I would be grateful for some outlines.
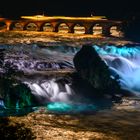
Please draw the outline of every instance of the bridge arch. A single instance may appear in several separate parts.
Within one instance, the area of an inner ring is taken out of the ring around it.
[[[117,32],[118,34],[117,30],[117,26],[111,26],[110,29],[110,35],[113,36],[117,36]]]
[[[122,37],[123,35],[123,34],[119,28],[121,28],[117,25],[114,25],[110,27],[110,32],[111,36],[118,37]]]
[[[58,24],[58,32],[61,33],[68,33],[69,29],[69,27],[65,22],[61,22],[63,23]]]
[[[73,26],[74,33],[79,34],[85,34],[85,27],[81,24],[78,23]]]
[[[7,26],[5,22],[4,21],[0,21],[0,30],[6,30],[7,28]]]
[[[67,23],[63,22],[59,22],[54,24],[54,28],[53,31],[56,32],[60,32],[63,33],[61,32],[65,33],[63,32],[68,33],[67,29],[68,31],[69,29],[69,27]]]
[[[23,30],[23,26],[22,23],[18,22],[12,22],[9,27],[9,30]]]
[[[38,25],[34,22],[29,22],[25,24],[23,28],[23,30],[32,31],[38,31],[39,29]]]
[[[53,31],[53,26],[50,22],[46,22],[42,24],[40,28],[40,31],[51,32]]]
[[[102,35],[103,28],[102,25],[101,25],[97,23],[98,24],[93,25],[93,29],[92,27],[93,31],[93,35]]]

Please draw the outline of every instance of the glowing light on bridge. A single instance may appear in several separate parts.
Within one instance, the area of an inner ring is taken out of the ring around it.
[[[122,31],[121,32],[121,27],[122,21],[115,21],[107,19],[105,16],[101,16],[83,17],[74,17],[56,16],[51,16],[39,15],[35,15],[33,16],[21,16],[22,19],[16,20],[12,20],[8,19],[0,18],[0,30],[4,30],[3,29],[8,31],[11,30],[20,30],[41,31],[55,32],[66,33],[85,34],[91,34],[96,35],[109,36],[124,37],[124,35]]]
[[[70,20],[107,20],[105,16],[99,16],[85,17],[72,17],[58,16],[53,16],[49,17],[51,16],[37,15],[33,15],[35,16],[21,16],[22,19],[37,20],[44,20],[57,19],[61,19],[65,20],[63,19]]]

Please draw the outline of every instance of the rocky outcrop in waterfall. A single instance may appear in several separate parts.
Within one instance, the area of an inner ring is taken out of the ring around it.
[[[0,107],[5,107],[9,109],[12,108],[12,109],[16,109],[32,106],[34,101],[33,96],[31,93],[31,90],[23,83],[22,83],[19,81],[13,78],[9,77],[10,78],[1,76],[0,79],[0,100],[1,102]]]
[[[16,71],[9,65],[4,65],[4,59],[5,49],[0,49],[0,108],[7,108],[18,109],[23,107],[32,106],[34,101],[33,94],[32,96],[31,91],[28,86],[15,78],[16,76],[22,74],[21,72]]]
[[[107,94],[112,95],[118,94],[120,90],[120,88],[119,84],[117,80],[118,77],[114,78],[115,79],[111,78],[111,74],[110,73],[109,68],[106,64],[100,57],[93,47],[92,46],[88,44],[89,45],[83,45],[81,50],[76,54],[73,60],[75,67],[78,73],[82,78],[84,80],[85,80],[92,85],[92,87],[98,90],[99,95],[103,95]]]

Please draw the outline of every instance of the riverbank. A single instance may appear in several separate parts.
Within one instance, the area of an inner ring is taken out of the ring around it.
[[[0,35],[0,44],[28,44],[37,43],[41,45],[48,46],[53,46],[53,45],[57,46],[61,45],[76,46],[81,46],[84,44],[89,43],[99,45],[105,45],[110,44],[119,46],[120,45],[125,45],[138,44],[138,43],[128,40],[124,38],[112,37],[106,37],[98,35],[95,36],[91,35],[78,34],[62,33],[44,32],[26,31],[8,31],[2,32],[1,30]]]
[[[109,140],[139,140],[140,138],[140,127],[139,129],[140,123],[139,118],[140,112],[135,111],[131,111],[129,112],[125,110],[126,111],[118,110],[109,110],[99,112],[92,115],[62,115],[46,114],[44,109],[40,107],[40,111],[35,113],[28,114],[27,116],[17,117],[9,117],[8,120],[9,124],[4,126],[4,128],[1,128],[0,131],[5,128],[5,134],[7,131],[7,136],[19,137],[19,139],[23,137],[26,139],[47,140],[51,140],[49,139],[56,140]],[[16,129],[14,128],[18,127],[12,135],[10,130],[8,129]],[[3,123],[3,121],[0,125],[0,127]]]
[[[45,107],[39,107],[36,111],[23,116],[0,118],[0,135],[1,139],[7,139],[30,140],[34,139],[39,140],[51,140],[49,139],[56,140],[140,140],[140,117],[139,119],[140,113],[140,101],[135,99],[129,99],[122,102],[122,104],[118,104],[111,109],[107,110],[103,110],[96,112],[92,112],[92,114],[66,114],[53,114],[49,112]],[[78,46],[82,46],[83,44],[90,43],[103,46],[107,44],[119,46],[120,45],[132,45],[136,43],[122,38],[103,37],[99,36],[93,37],[93,35],[64,34],[58,33],[53,33],[31,32],[26,32],[10,31],[8,32],[0,32],[0,45],[7,45],[26,44],[30,44],[26,46],[28,47],[33,44],[38,44],[43,47],[48,46]],[[52,75],[51,70],[47,74],[41,71],[36,74],[43,75]],[[62,71],[58,73],[64,74],[66,73],[71,73],[71,71]],[[56,70],[56,75],[58,75],[57,72]]]

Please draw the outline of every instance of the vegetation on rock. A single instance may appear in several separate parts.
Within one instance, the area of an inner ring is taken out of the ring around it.
[[[24,74],[22,73],[17,71],[8,65],[4,65],[3,60],[4,62],[4,49],[1,49],[0,52],[0,67],[2,70],[2,72],[0,74],[0,97],[4,102],[5,107],[8,108],[12,108],[14,109],[21,108],[33,105],[34,99],[33,94],[32,96],[31,91],[27,86],[27,85],[16,79],[16,75]]]

